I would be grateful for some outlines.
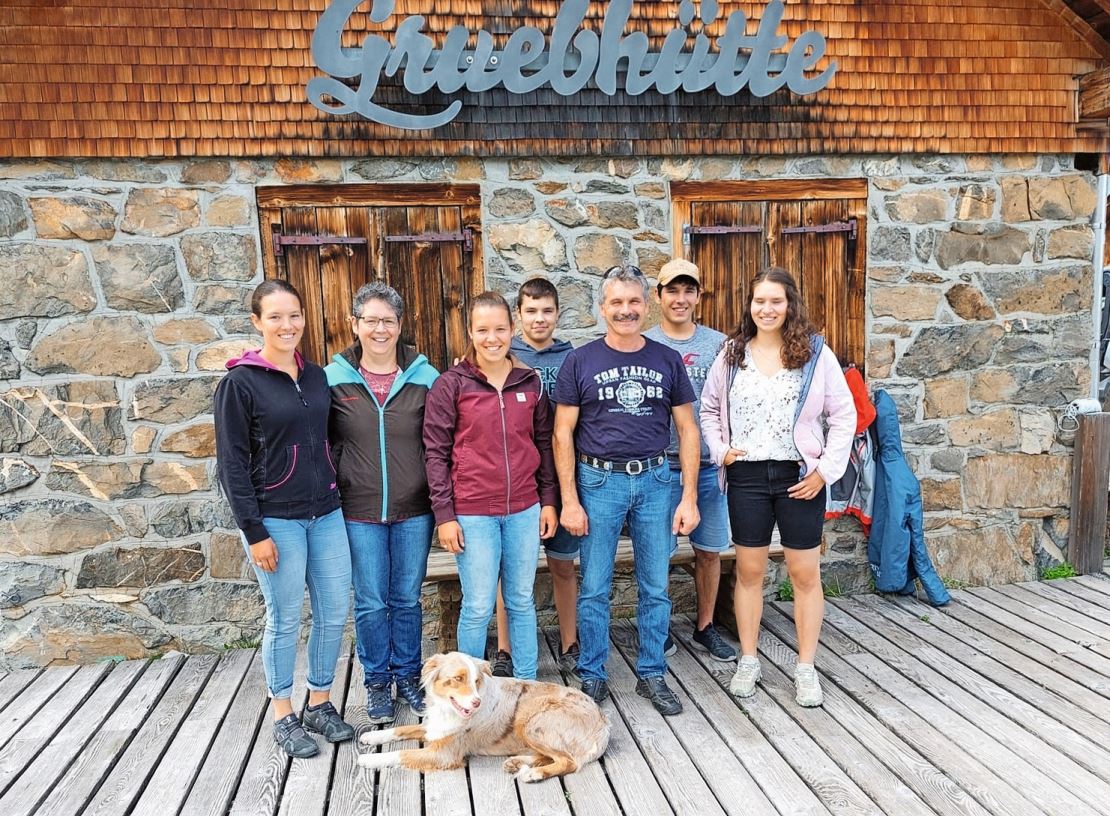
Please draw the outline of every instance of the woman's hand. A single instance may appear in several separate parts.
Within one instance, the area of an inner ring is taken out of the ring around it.
[[[548,539],[554,536],[558,525],[558,517],[554,506],[542,506],[540,516],[540,539]]]
[[[825,481],[818,470],[815,467],[806,477],[788,489],[788,494],[791,498],[803,500],[808,500],[817,496],[825,485]]]
[[[723,463],[726,466],[730,465],[736,461],[741,457],[745,455],[745,451],[730,447],[724,456]]]
[[[266,572],[273,572],[277,569],[278,555],[277,548],[272,538],[267,538],[249,546],[250,554],[254,565]]]
[[[450,553],[457,554],[461,553],[464,549],[464,539],[462,530],[458,522],[454,520],[443,523],[438,526],[437,530],[439,542],[442,547]]]

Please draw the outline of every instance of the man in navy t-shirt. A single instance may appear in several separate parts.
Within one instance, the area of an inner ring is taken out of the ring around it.
[[[636,690],[665,715],[679,713],[683,706],[665,682],[664,644],[668,633],[671,604],[668,592],[669,562],[675,534],[687,534],[699,524],[696,491],[701,443],[693,410],[695,395],[680,354],[640,334],[648,306],[649,284],[637,267],[621,266],[610,268],[598,291],[599,308],[606,325],[606,336],[572,351],[561,366],[552,398],[557,403],[554,444],[563,502],[561,524],[570,533],[580,537],[581,590],[578,605],[580,653],[578,668],[583,690],[600,703],[609,694],[605,666],[608,653],[609,600],[616,550],[622,526],[627,519],[633,543],[638,591],[637,619],[640,644],[636,668],[639,679]],[[672,515],[670,497],[672,475],[666,456],[672,418],[677,432],[683,496]]]

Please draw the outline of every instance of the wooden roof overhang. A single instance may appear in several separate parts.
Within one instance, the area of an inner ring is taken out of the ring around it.
[[[713,91],[608,95],[589,85],[573,97],[560,96],[548,88],[517,95],[498,88],[479,93],[409,95],[397,77],[382,77],[374,101],[411,113],[435,113],[457,99],[464,103],[457,119],[433,130],[403,131],[357,117],[324,113],[306,102],[305,83],[321,75],[310,55],[312,35],[329,0],[6,0],[0,10],[0,157],[352,156],[591,155],[1103,152],[1109,144],[1106,132],[1079,121],[1078,78],[1108,69],[1109,0],[797,0],[787,3],[781,31],[792,40],[809,30],[821,32],[838,70],[826,89],[804,97],[784,89],[759,99],[744,91],[727,98]],[[345,27],[344,46],[358,47],[369,34],[390,37],[403,17],[422,13],[425,32],[439,41],[453,25],[490,31],[501,44],[521,24],[549,30],[561,4],[553,0],[396,0],[394,14],[382,23],[371,22],[367,0]],[[665,34],[677,26],[679,0],[638,0],[626,30],[645,31],[657,51]],[[741,9],[755,26],[766,3],[720,0],[718,20],[705,30],[711,39],[720,36],[727,15]],[[599,30],[607,3],[592,2],[583,27]],[[1097,123],[1104,109],[1089,96],[1084,116]]]

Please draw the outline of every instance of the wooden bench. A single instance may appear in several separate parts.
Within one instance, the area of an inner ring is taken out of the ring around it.
[[[429,556],[425,583],[436,584],[438,588],[440,609],[438,631],[442,651],[455,647],[455,631],[461,603],[461,592],[458,588],[458,571],[455,555],[434,545]],[[726,620],[732,618],[732,570],[722,568],[721,589],[718,596],[717,617],[725,616]],[[681,567],[692,575],[696,556],[688,537],[679,537],[677,549],[671,559],[671,565]],[[618,544],[614,566],[618,569],[633,567],[634,559],[633,546],[630,538],[622,538]],[[773,534],[770,550],[770,558],[778,560],[784,558],[777,527]],[[536,574],[545,574],[549,572],[546,554],[541,548]],[[731,548],[721,554],[722,562],[727,564],[735,561],[735,549]]]

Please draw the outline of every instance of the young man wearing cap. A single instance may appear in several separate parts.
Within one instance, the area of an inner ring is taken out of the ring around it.
[[[731,548],[727,501],[718,484],[717,471],[710,458],[704,439],[701,444],[697,499],[700,523],[689,535],[695,554],[695,584],[697,599],[697,624],[693,639],[695,645],[707,651],[714,660],[728,663],[737,659],[737,652],[723,640],[713,622],[721,571],[720,555]],[[696,264],[677,257],[662,266],[659,273],[656,294],[661,306],[661,323],[645,332],[645,336],[677,351],[682,358],[697,399],[694,408],[695,418],[699,416],[701,395],[708,372],[725,339],[725,334],[695,322],[695,311],[701,292],[699,271]],[[672,470],[672,512],[678,506],[682,493],[678,472],[678,441],[673,428],[667,454]]]

